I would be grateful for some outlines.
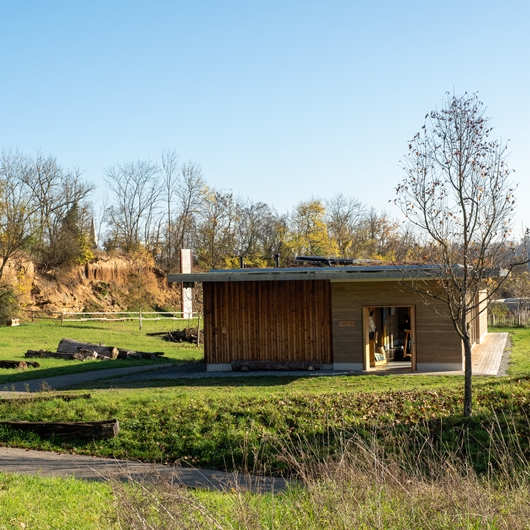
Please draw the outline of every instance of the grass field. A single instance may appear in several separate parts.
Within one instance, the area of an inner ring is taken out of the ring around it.
[[[162,485],[153,490],[114,484],[110,490],[95,489],[108,509],[104,528],[144,528],[128,520],[128,514],[137,513],[136,521],[151,521],[153,528],[194,528],[198,520],[206,528],[524,528],[530,501],[526,479],[529,475],[530,330],[511,329],[513,351],[508,378],[482,377],[474,378],[474,416],[468,419],[462,417],[463,377],[455,376],[260,377],[165,380],[116,388],[94,383],[91,390],[92,398],[69,401],[58,399],[28,403],[0,403],[0,420],[94,420],[118,417],[122,429],[117,439],[87,443],[40,438],[0,429],[1,444],[163,462],[296,476],[306,485],[281,495],[246,495],[237,491],[224,494],[181,492]],[[54,326],[48,323],[1,329],[1,358],[14,358],[43,341],[52,346],[64,337],[147,350],[163,350],[173,362],[199,359],[203,353],[195,348],[166,343],[137,331],[132,323],[96,325]],[[8,477],[11,489],[26,482],[37,479]],[[72,361],[56,361],[52,369],[65,370]],[[193,516],[187,524],[181,512],[186,505]],[[0,528],[12,528],[2,514]],[[32,345],[19,346],[21,337]],[[92,366],[78,363],[83,370]],[[0,477],[0,489],[6,477]]]
[[[32,324],[28,323],[13,327],[0,328],[0,360],[24,360],[24,355],[27,350],[48,350],[55,351],[62,338],[140,351],[164,351],[164,356],[152,361],[146,360],[82,361],[67,361],[56,359],[28,359],[38,361],[41,365],[39,369],[17,370],[0,370],[0,389],[9,383],[37,378],[110,368],[169,362],[185,362],[203,359],[202,347],[185,343],[175,343],[163,341],[160,337],[150,337],[145,333],[168,331],[187,327],[190,323],[186,321],[178,321],[166,319],[156,321],[144,321],[142,330],[138,330],[138,322],[131,321],[115,322],[90,322],[66,323],[62,324],[58,321],[41,321]]]

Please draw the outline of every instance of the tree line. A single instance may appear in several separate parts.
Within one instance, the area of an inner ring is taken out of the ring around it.
[[[354,198],[338,193],[327,201],[314,197],[300,202],[287,213],[280,213],[266,203],[239,196],[232,191],[217,189],[208,183],[199,164],[190,161],[182,163],[174,150],[165,150],[158,161],[142,160],[117,164],[105,170],[104,182],[107,188],[104,201],[96,207],[93,202],[95,186],[86,180],[79,168],[63,168],[54,156],[38,153],[31,155],[15,151],[2,151],[0,158],[0,279],[7,263],[22,252],[29,254],[40,268],[47,269],[90,261],[94,257],[97,237],[100,249],[132,255],[142,252],[152,256],[156,264],[166,271],[178,271],[180,248],[192,248],[199,269],[239,267],[242,260],[247,267],[273,266],[277,254],[282,265],[291,264],[295,256],[304,255],[365,259],[393,260],[411,250],[411,237],[397,221]]]
[[[431,263],[426,279],[409,282],[407,286],[426,298],[443,301],[465,351],[465,382],[464,415],[471,415],[472,391],[472,323],[486,308],[490,300],[511,288],[515,296],[527,290],[530,234],[527,230],[520,244],[511,240],[516,188],[511,179],[512,171],[507,164],[507,144],[491,137],[493,127],[477,94],[447,94],[441,109],[426,113],[421,130],[411,139],[403,163],[404,177],[397,187],[395,201],[408,223],[402,225],[353,198],[338,194],[326,201],[316,198],[300,202],[289,213],[279,214],[271,206],[209,186],[198,163],[181,163],[175,151],[163,151],[158,162],[141,160],[119,164],[106,169],[107,201],[101,208],[100,223],[103,245],[108,252],[119,251],[132,256],[148,256],[167,271],[178,270],[180,248],[191,248],[201,269],[238,267],[241,260],[251,267],[273,266],[275,256],[281,256],[282,264],[290,264],[296,255],[316,255],[329,257],[388,260],[400,267],[405,263]],[[95,245],[94,208],[90,201],[94,187],[83,180],[79,169],[63,169],[53,157],[3,151],[0,157],[0,279],[8,261],[22,251],[29,252],[39,266],[46,268],[91,260]],[[139,271],[138,286],[143,280]]]

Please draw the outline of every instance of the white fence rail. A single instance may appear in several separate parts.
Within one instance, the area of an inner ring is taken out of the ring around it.
[[[133,312],[129,311],[119,312],[69,312],[47,311],[39,311],[27,310],[26,312],[33,323],[36,319],[59,320],[62,322],[68,322],[105,321],[113,322],[133,320],[146,321],[171,320],[192,320],[197,319],[200,323],[201,315],[199,312],[184,315],[184,313],[176,311],[170,312]]]
[[[201,326],[201,320],[202,314],[199,312],[194,312],[190,314],[186,314],[177,311],[171,312],[72,312],[42,311],[25,310],[33,322],[37,319],[56,320],[61,322],[61,326],[65,322],[90,322],[101,321],[108,322],[139,321],[139,330],[141,330],[143,321],[162,321],[167,320],[196,322],[197,332],[197,348],[200,344]]]

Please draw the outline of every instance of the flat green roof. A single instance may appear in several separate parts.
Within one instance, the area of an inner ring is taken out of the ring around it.
[[[272,281],[305,280],[356,281],[382,281],[416,279],[420,278],[426,279],[439,272],[439,267],[430,265],[431,266],[408,266],[404,267],[390,266],[366,266],[332,267],[277,268],[239,269],[214,270],[207,272],[168,274],[167,278],[169,283],[180,282],[188,283],[195,282],[201,283],[218,282]]]

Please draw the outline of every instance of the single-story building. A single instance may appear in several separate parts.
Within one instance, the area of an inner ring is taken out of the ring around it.
[[[405,284],[417,280],[429,281],[429,267],[420,266],[403,269],[389,266],[319,267],[217,270],[204,273],[168,274],[168,282],[182,282],[188,287],[198,282],[203,284],[204,343],[208,371],[271,367],[282,369],[306,368],[363,371],[384,369],[389,366],[407,366],[413,371],[454,371],[464,369],[463,347],[443,303],[432,299],[426,299]],[[472,343],[479,344],[487,333],[487,313],[483,304],[472,326]]]

